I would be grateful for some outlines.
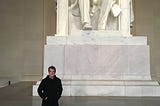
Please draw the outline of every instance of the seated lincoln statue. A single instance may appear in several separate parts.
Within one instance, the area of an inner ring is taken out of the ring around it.
[[[103,30],[118,31],[122,29],[123,31],[124,32],[128,34],[130,26],[131,18],[131,9],[131,1],[133,0],[58,0],[60,1],[57,0],[57,5],[59,5],[57,9],[57,27],[57,32],[61,35],[67,34],[69,35],[79,30]]]
[[[116,25],[117,23],[118,18],[117,18],[120,13],[121,9],[120,8],[117,4],[117,1],[115,0],[74,0],[70,0],[69,5],[69,6],[71,13],[69,19],[73,20],[72,21],[72,23],[71,20],[69,24],[75,24],[77,22],[79,22],[78,20],[80,20],[80,22],[79,27],[78,25],[74,27],[77,27],[77,29],[89,30],[93,29],[94,30],[106,30],[107,28],[107,23],[108,25],[108,29],[111,28],[116,30],[118,25]],[[112,12],[112,8],[114,7],[114,5],[117,10],[115,11],[113,10]],[[111,25],[109,22],[109,21],[113,23]],[[76,21],[74,22],[73,21],[74,19]],[[114,14],[110,14],[113,13],[114,11]],[[72,26],[73,28],[73,25]]]

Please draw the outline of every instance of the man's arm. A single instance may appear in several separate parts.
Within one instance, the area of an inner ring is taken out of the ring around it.
[[[58,95],[58,99],[61,97],[63,89],[62,86],[61,80],[59,80],[58,93],[57,91]]]
[[[44,94],[44,80],[42,80],[39,86],[37,91],[39,95],[42,99],[46,99],[46,96]]]

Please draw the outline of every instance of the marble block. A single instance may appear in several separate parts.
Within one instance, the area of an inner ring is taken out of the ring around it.
[[[64,58],[65,46],[63,45],[58,45],[53,47],[53,45],[47,45],[46,47],[45,45],[44,58],[44,66],[43,77],[47,77],[46,76],[48,73],[48,66],[54,65],[55,67],[56,65],[57,70],[57,74],[63,74],[64,72],[64,60],[65,62]]]
[[[63,37],[61,36],[47,36],[47,45],[82,45],[86,44],[93,45],[147,45],[147,37],[143,36],[138,36],[134,37],[130,36],[121,36],[116,32],[113,33],[109,32],[104,33],[108,35],[105,36],[101,31],[102,35],[94,34],[97,32],[84,32],[84,31],[82,32],[86,34],[81,34],[74,36],[75,35]]]
[[[68,80],[68,82],[64,80],[62,80],[63,86],[63,91],[62,96],[133,96],[160,96],[160,87],[157,81],[125,81],[127,80],[121,81],[113,81],[115,80],[109,81],[110,80],[102,81],[80,81]],[[37,91],[38,84],[37,84],[33,86],[33,94],[34,96],[38,96]]]
[[[57,69],[57,75],[58,75],[63,79],[82,79],[86,80],[89,79],[91,80],[96,79],[115,80],[151,80],[150,75],[150,66],[149,51],[149,47],[146,45],[47,45],[45,46],[44,63],[44,69],[43,76],[45,77],[48,73],[47,69],[50,65],[54,65]]]

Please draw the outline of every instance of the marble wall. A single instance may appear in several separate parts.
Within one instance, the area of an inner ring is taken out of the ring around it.
[[[160,45],[160,35],[159,37],[160,31],[160,14],[159,9],[160,11],[160,5],[159,7],[160,1],[158,0],[134,0],[135,14],[135,21],[134,25],[135,25],[133,29],[134,29],[134,35],[138,36],[141,35],[146,35],[148,38],[148,43],[150,46],[151,66],[151,70],[152,78],[160,80],[160,54],[160,50],[158,45]]]
[[[0,61],[0,78],[6,78],[7,80],[11,80],[11,83],[23,80],[36,80],[41,78],[42,74],[42,56],[43,50],[42,52],[43,44],[43,0],[0,0]]]

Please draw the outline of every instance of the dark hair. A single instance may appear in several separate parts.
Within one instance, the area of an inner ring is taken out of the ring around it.
[[[54,66],[50,66],[48,69],[48,73],[49,72],[51,68],[52,69],[56,72],[56,68]]]

